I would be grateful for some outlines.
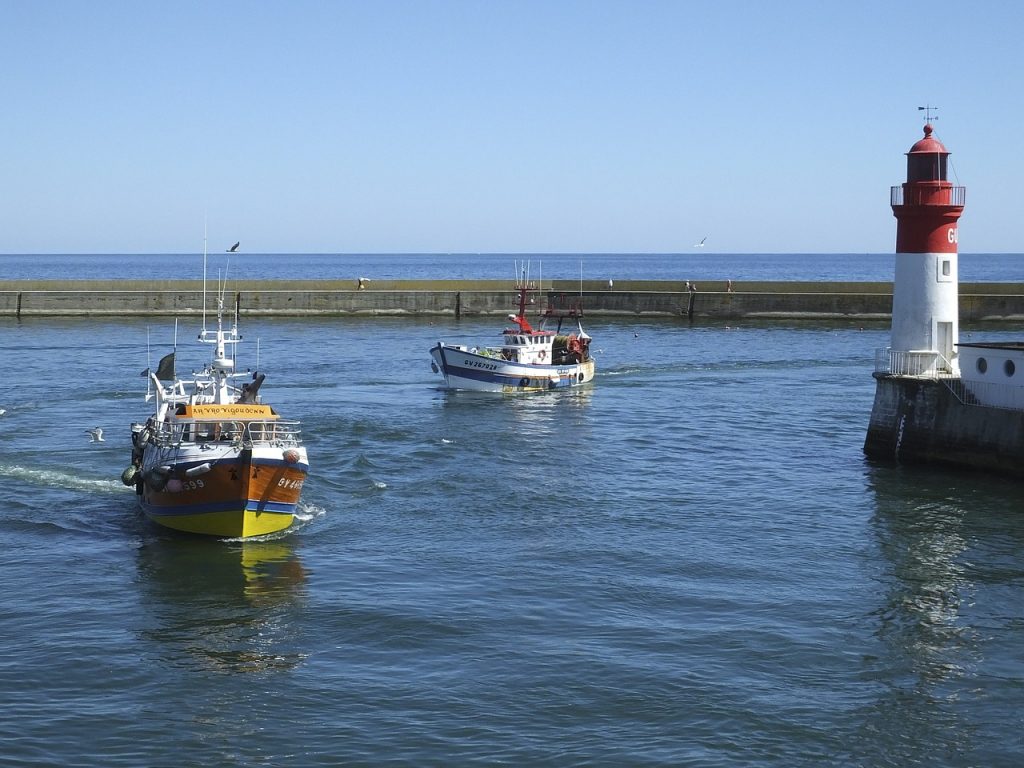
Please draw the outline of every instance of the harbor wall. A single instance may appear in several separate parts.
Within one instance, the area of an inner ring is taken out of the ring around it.
[[[587,316],[682,317],[730,320],[747,319],[817,319],[890,320],[892,304],[892,284],[887,282],[733,282],[730,291],[725,281],[698,285],[696,291],[688,291],[682,281],[616,281],[613,286],[596,281],[543,281],[541,290],[550,295],[582,296]],[[315,315],[446,315],[457,316],[506,315],[513,307],[513,290],[507,281],[372,281],[360,289],[356,280],[310,281],[233,281],[224,298],[232,311],[236,306],[241,315],[290,316]],[[203,312],[203,281],[0,281],[0,316],[149,315],[189,315]],[[1024,322],[1024,283],[977,283],[960,285],[960,322]],[[212,292],[207,292],[206,312],[215,308]]]
[[[864,453],[876,460],[904,463],[934,463],[992,471],[1024,478],[1024,411],[967,404],[961,401],[943,381],[914,377],[876,374],[876,393],[864,446]]]

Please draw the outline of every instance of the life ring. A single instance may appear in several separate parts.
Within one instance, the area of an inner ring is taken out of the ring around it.
[[[540,350],[538,354],[538,359],[542,361],[544,361],[545,360],[547,355],[546,350]]]

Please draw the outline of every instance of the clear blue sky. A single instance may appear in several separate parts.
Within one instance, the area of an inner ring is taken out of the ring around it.
[[[538,0],[309,2],[0,0],[0,253],[153,253],[201,251],[205,216],[212,251],[241,240],[247,252],[687,252],[706,235],[708,252],[892,252],[895,232],[888,187],[905,179],[905,152],[923,134],[919,104],[939,105],[936,133],[951,152],[956,181],[969,187],[960,252],[1024,252],[1020,225],[1024,155],[1017,146],[1024,107],[1024,2],[794,1],[621,2]]]

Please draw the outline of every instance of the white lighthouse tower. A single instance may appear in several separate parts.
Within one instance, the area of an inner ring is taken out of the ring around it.
[[[958,340],[958,220],[963,210],[965,199],[965,188],[947,181],[947,150],[933,135],[933,127],[929,121],[924,127],[924,137],[913,145],[907,155],[907,177],[905,183],[891,188],[891,206],[898,223],[897,229],[890,354],[890,372],[899,375],[958,374],[956,347]]]

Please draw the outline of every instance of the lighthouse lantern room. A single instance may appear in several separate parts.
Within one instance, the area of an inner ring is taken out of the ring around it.
[[[907,182],[891,188],[891,206],[897,221],[896,253],[889,365],[890,372],[899,375],[934,375],[940,373],[957,375],[956,348],[958,341],[958,220],[963,210],[965,199],[965,187],[953,185],[947,178],[948,151],[934,136],[931,123],[925,123],[923,138],[914,144],[907,154]]]

